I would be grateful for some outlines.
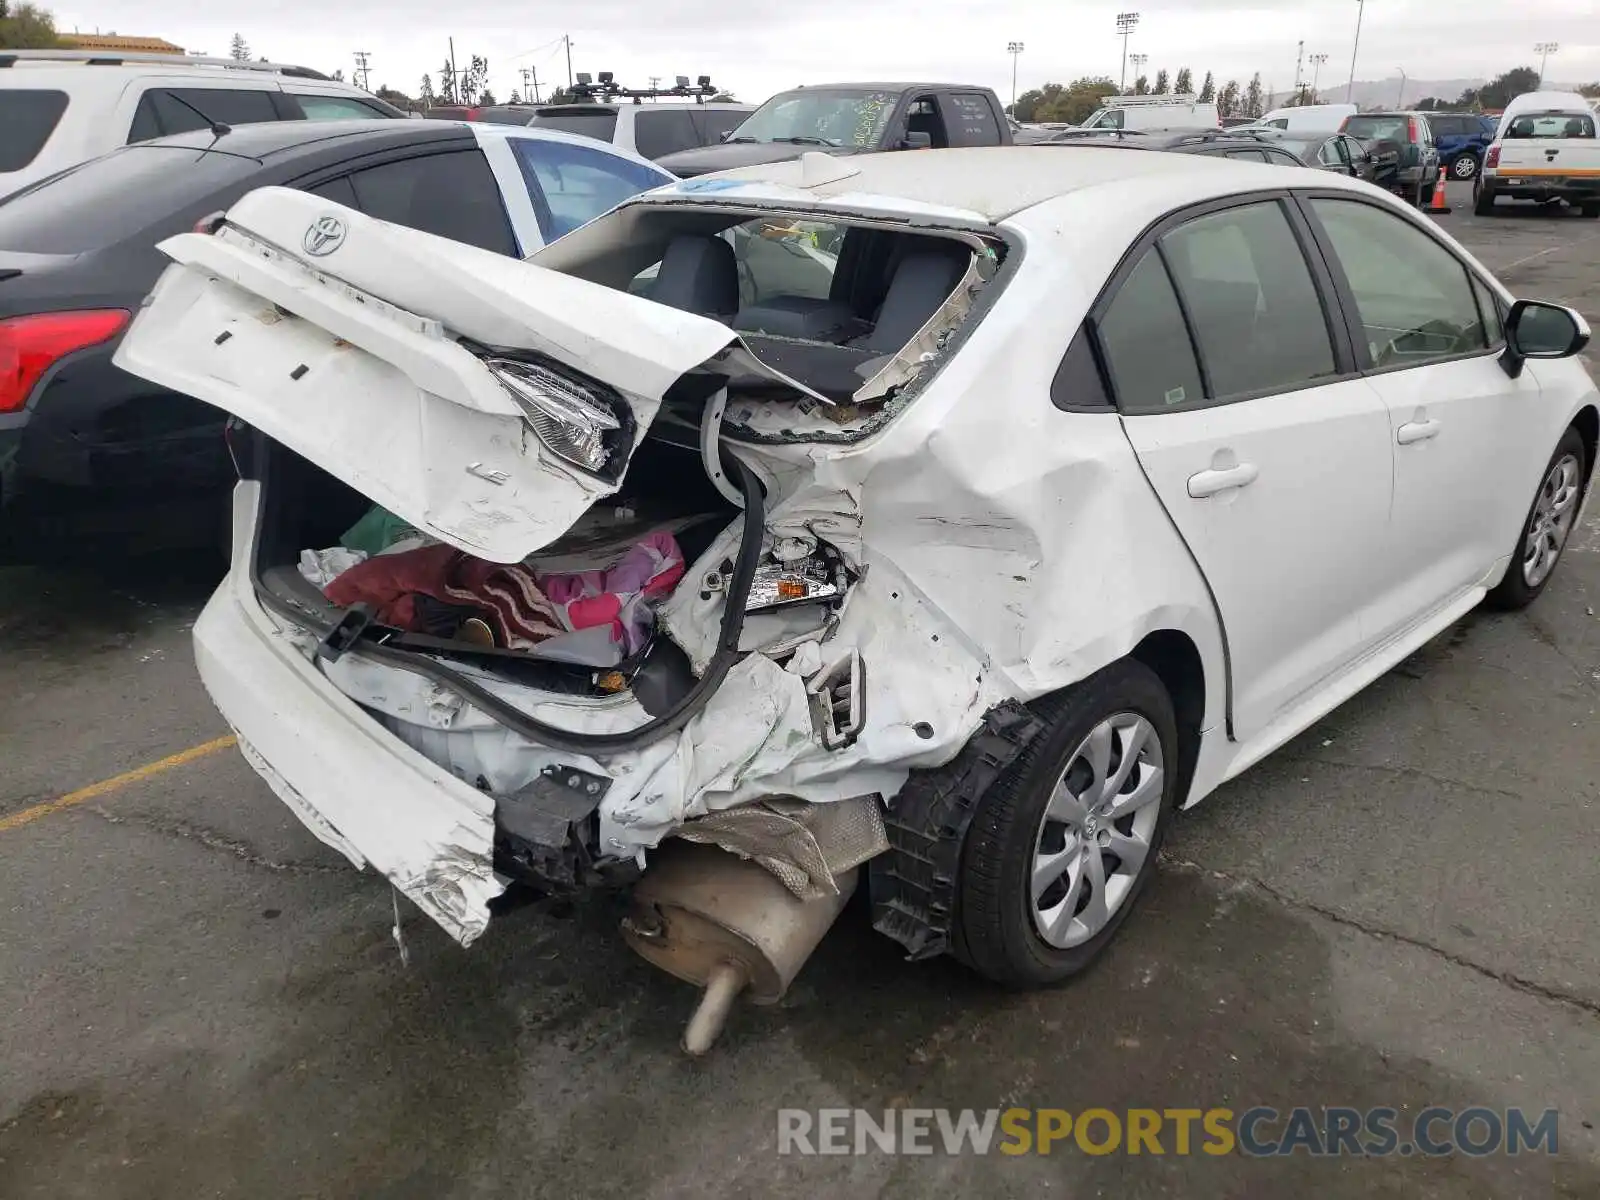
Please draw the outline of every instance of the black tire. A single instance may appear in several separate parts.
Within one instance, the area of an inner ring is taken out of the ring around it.
[[[1039,706],[1047,727],[980,800],[962,850],[956,885],[954,954],[966,965],[993,982],[1016,989],[1055,985],[1083,971],[1114,937],[1152,876],[1177,797],[1179,746],[1171,699],[1157,675],[1141,663],[1122,659]],[[1047,945],[1034,926],[1031,880],[1036,844],[1054,786],[1092,730],[1103,721],[1122,712],[1143,716],[1155,731],[1164,766],[1163,790],[1147,855],[1125,898],[1101,931],[1081,945],[1064,950]]]
[[[1583,440],[1576,429],[1569,427],[1559,441],[1539,479],[1539,484],[1517,538],[1505,576],[1488,594],[1485,601],[1487,606],[1503,611],[1513,611],[1526,608],[1539,596],[1554,576],[1572,534],[1569,529],[1568,543],[1563,543],[1555,563],[1537,585],[1529,585],[1523,563],[1528,538],[1546,481],[1558,462],[1566,455],[1573,454],[1577,456],[1580,494],[1574,506],[1582,506],[1581,490],[1586,487],[1591,467]]]
[[[1585,218],[1592,219],[1600,218],[1600,203],[1584,203],[1581,207],[1581,216]]]
[[[1426,208],[1431,205],[1436,188],[1436,183],[1428,183],[1420,186],[1417,196],[1417,205],[1421,208]]]
[[[1461,181],[1470,181],[1476,177],[1478,170],[1478,159],[1476,155],[1470,152],[1463,152],[1452,159],[1449,165],[1449,177]]]
[[[1495,195],[1490,189],[1481,186],[1475,190],[1474,199],[1474,215],[1484,217],[1495,215]]]

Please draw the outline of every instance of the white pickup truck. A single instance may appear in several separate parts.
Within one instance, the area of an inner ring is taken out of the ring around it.
[[[1479,216],[1492,215],[1498,198],[1528,199],[1551,205],[1562,200],[1579,209],[1585,218],[1600,218],[1600,139],[1596,135],[1597,118],[1587,99],[1575,93],[1535,92],[1514,99],[1503,114],[1495,138],[1486,151],[1483,167],[1475,184],[1474,211]]]

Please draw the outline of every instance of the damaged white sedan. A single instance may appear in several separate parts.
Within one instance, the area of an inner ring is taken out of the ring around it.
[[[226,409],[238,472],[232,569],[194,629],[200,674],[248,759],[312,831],[360,865],[370,864],[464,945],[483,933],[496,898],[514,882],[548,891],[636,881],[627,939],[652,961],[708,990],[685,1044],[704,1050],[736,994],[775,1001],[858,885],[869,887],[875,925],[917,958],[949,951],[997,982],[1044,985],[1082,970],[1116,933],[1150,876],[1171,815],[1258,760],[1485,599],[1522,606],[1545,586],[1580,513],[1600,432],[1594,387],[1575,359],[1589,332],[1574,312],[1514,298],[1426,219],[1361,184],[1248,163],[1100,148],[1042,147],[803,159],[674,185],[639,196],[523,263],[377,221],[304,193],[267,188],[243,198],[216,229],[163,242],[170,266],[117,353],[118,366]]]

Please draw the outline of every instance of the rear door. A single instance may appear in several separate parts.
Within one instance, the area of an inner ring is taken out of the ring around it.
[[[1306,256],[1310,233],[1286,197],[1227,201],[1173,219],[1158,230],[1092,317],[1128,437],[1152,486],[1198,562],[1220,609],[1230,660],[1233,735],[1242,742],[1258,734],[1304,693],[1357,658],[1374,637],[1373,605],[1383,590],[1378,554],[1389,523],[1392,463],[1388,409],[1355,372],[1347,340],[1324,306],[1326,277],[1319,258]]]
[[[1386,406],[1394,463],[1394,534],[1373,557],[1385,559],[1382,637],[1393,634],[1476,586],[1512,545],[1526,503],[1506,490],[1521,487],[1538,466],[1526,464],[1549,450],[1529,443],[1544,431],[1527,417],[1541,394],[1531,372],[1510,380],[1497,362],[1504,341],[1494,294],[1452,250],[1420,226],[1379,201],[1344,193],[1309,196],[1303,206],[1323,243],[1349,319],[1356,362]]]

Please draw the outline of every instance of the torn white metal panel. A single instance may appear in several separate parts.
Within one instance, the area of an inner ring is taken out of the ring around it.
[[[196,621],[194,635],[197,668],[208,693],[236,731],[244,757],[313,834],[359,866],[371,865],[465,946],[482,933],[489,919],[488,905],[505,887],[493,870],[494,800],[396,741],[314,668],[261,608],[246,571],[231,572]],[[234,529],[243,545],[253,540],[257,483],[241,483],[235,491]]]

